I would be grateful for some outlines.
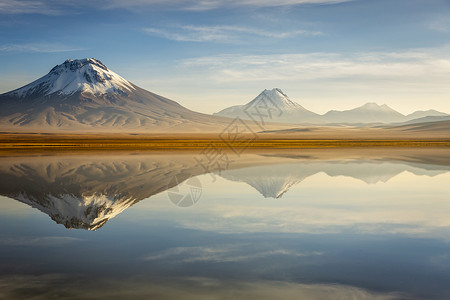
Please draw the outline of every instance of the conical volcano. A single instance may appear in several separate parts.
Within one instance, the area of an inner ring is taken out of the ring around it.
[[[74,132],[99,131],[104,132],[112,131],[145,132],[164,129],[184,131],[190,131],[214,129],[228,123],[224,119],[192,111],[171,100],[140,88],[109,69],[99,60],[92,58],[87,59],[67,60],[63,63],[54,67],[48,74],[31,83],[13,91],[0,95],[0,128],[7,130],[69,131]]]

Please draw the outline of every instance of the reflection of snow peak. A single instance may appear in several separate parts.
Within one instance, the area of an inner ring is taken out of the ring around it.
[[[262,195],[266,198],[279,198],[289,190],[293,186],[299,183],[311,173],[302,175],[300,169],[293,168],[289,165],[277,165],[275,166],[261,166],[235,170],[228,170],[220,172],[220,176],[233,181],[240,181],[245,182],[257,190]]]
[[[105,195],[99,195],[83,196],[79,198],[73,195],[66,194],[66,195],[55,196],[50,194],[41,200],[29,198],[26,194],[22,193],[15,198],[50,215],[52,219],[68,228],[80,228],[92,230],[96,230],[105,224],[109,219],[113,218],[132,205],[136,201],[131,198],[120,199],[118,196],[112,197]]]
[[[323,172],[330,176],[345,176],[357,179],[369,184],[376,184],[382,182],[386,182],[397,175],[407,171],[417,175],[422,175],[433,176],[447,172],[445,168],[437,170],[430,170],[422,169],[419,165],[415,166],[396,163],[382,163],[378,161],[353,162],[345,161],[330,161],[328,162],[309,162],[268,166],[259,166],[242,169],[221,171],[220,176],[233,181],[245,182],[257,190],[262,195],[266,198],[279,198],[285,194],[291,187],[301,182],[308,177],[318,173]]]

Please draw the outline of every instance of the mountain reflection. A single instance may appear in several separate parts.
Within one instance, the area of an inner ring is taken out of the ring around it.
[[[190,176],[189,172],[198,173],[202,169],[185,163],[186,159],[185,155],[163,156],[137,156],[133,155],[113,156],[77,156],[60,156],[3,158],[0,167],[0,175],[2,179],[0,186],[0,194],[27,204],[47,214],[56,222],[68,228],[75,228],[95,230],[103,226],[106,222],[137,202],[172,187],[170,180],[175,174],[182,181]]]
[[[192,176],[202,175],[207,171],[195,161],[195,154],[149,154],[84,155],[0,157],[0,194],[27,204],[47,214],[57,223],[69,228],[96,230],[103,226],[108,221],[136,203],[174,187]],[[361,180],[368,184],[374,184],[387,181],[399,174],[406,171],[416,175],[434,176],[450,171],[449,157],[445,152],[439,151],[434,160],[430,160],[430,155],[413,150],[390,154],[378,153],[353,154],[331,151],[315,151],[313,156],[306,153],[297,156],[290,153],[248,153],[235,158],[227,170],[212,170],[215,174],[232,181],[245,182],[254,188],[264,197],[279,198],[292,187],[312,175],[323,172],[330,176],[346,176]]]

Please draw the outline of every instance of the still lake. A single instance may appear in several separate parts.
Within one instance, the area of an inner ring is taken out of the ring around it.
[[[446,149],[360,149],[315,149],[246,151],[242,153],[201,151],[193,152],[109,152],[2,154],[0,158],[0,299],[326,299],[450,299],[450,151]]]

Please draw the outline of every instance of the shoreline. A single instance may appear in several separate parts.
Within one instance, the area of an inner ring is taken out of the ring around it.
[[[320,148],[389,147],[439,147],[450,148],[450,140],[426,139],[416,139],[412,140],[402,139],[278,139],[232,140],[210,139],[103,139],[87,139],[83,138],[77,139],[39,139],[22,139],[8,140],[0,139],[0,150],[6,151],[19,150],[126,150],[155,150],[172,149],[176,150],[191,149],[201,149],[211,147],[217,148],[244,149],[283,149]]]
[[[75,151],[86,150],[197,150],[209,148],[227,149],[231,151],[240,152],[244,149],[263,149],[352,148],[384,147],[395,148],[415,147],[420,148],[450,148],[450,135],[438,136],[426,133],[416,134],[394,134],[383,131],[372,132],[344,130],[338,131],[312,132],[266,133],[238,133],[234,132],[210,133],[143,133],[139,134],[129,133],[86,133],[82,134],[76,133],[30,133],[0,132],[0,151],[64,151],[71,150]]]

